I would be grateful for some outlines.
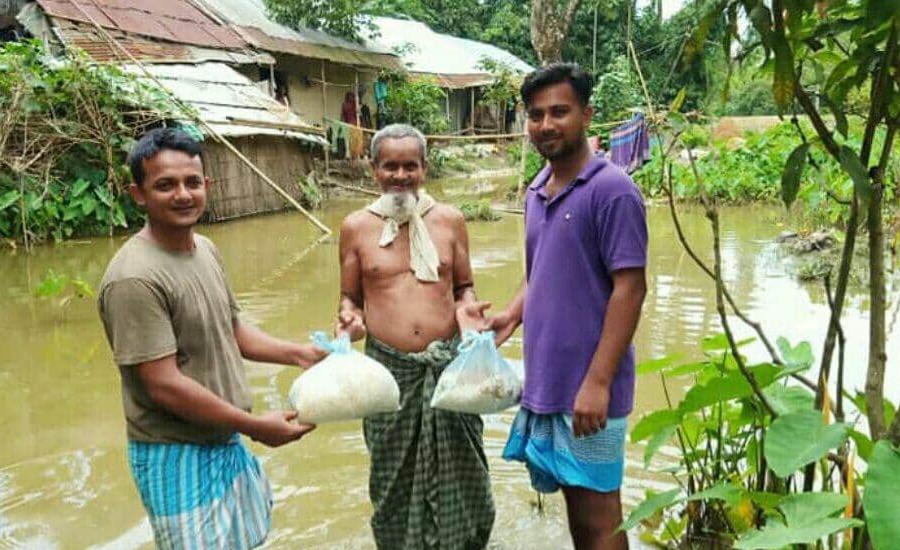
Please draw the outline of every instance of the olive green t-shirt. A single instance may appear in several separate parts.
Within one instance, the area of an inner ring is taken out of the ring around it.
[[[215,247],[206,237],[195,235],[195,249],[191,252],[171,252],[141,236],[132,236],[111,260],[100,286],[98,304],[105,331],[121,374],[123,402],[129,439],[143,442],[213,444],[225,443],[233,433],[229,430],[191,423],[165,410],[151,400],[136,373],[135,365],[174,355],[181,372],[236,407],[249,411],[252,401],[240,353],[234,334],[234,326],[239,310],[227,282],[221,260]]]

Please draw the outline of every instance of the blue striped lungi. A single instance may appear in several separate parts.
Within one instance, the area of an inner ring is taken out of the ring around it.
[[[599,492],[611,492],[620,489],[624,472],[625,439],[627,430],[627,417],[608,418],[606,428],[592,435],[579,438],[574,437],[571,416],[564,414],[539,415],[522,406],[514,420],[508,441],[503,452],[503,459],[525,462],[530,474],[533,488],[538,492],[551,493],[562,487],[580,487]]]
[[[223,549],[244,550],[256,547],[263,543],[268,533],[271,521],[272,493],[267,479],[258,461],[242,444],[236,433],[228,443],[220,445],[203,445],[168,443],[149,443],[129,441],[129,461],[134,479],[152,526],[157,548],[164,550]]]

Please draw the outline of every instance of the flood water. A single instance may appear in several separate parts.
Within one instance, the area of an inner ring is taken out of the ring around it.
[[[99,549],[152,548],[151,533],[127,467],[119,381],[92,299],[75,299],[66,307],[31,295],[35,286],[51,269],[58,274],[79,275],[96,287],[108,261],[126,237],[116,237],[42,247],[30,255],[0,251],[0,548]],[[245,319],[280,337],[305,340],[311,331],[330,328],[337,305],[339,273],[336,238],[309,249],[317,233],[299,214],[283,213],[200,228],[218,245]],[[275,450],[248,443],[263,462],[272,483],[276,502],[268,549],[374,549],[368,526],[367,458],[359,421],[321,426],[300,443]],[[820,287],[800,285],[786,270],[786,263],[773,239],[781,230],[778,208],[724,208],[722,216],[724,269],[736,300],[774,336],[785,335],[792,343],[809,338],[818,354],[828,309]],[[696,359],[699,338],[718,331],[714,289],[679,246],[666,208],[649,208],[651,236],[649,290],[636,342],[639,361],[675,352]],[[554,550],[570,548],[560,494],[547,498],[545,513],[539,516],[524,467],[499,459],[512,412],[486,418],[486,450],[490,460],[497,514],[491,549]],[[524,274],[522,217],[507,214],[498,222],[470,223],[471,253],[479,296],[501,306],[514,294]],[[247,363],[257,412],[286,406],[286,392],[299,371],[293,368]],[[847,350],[848,388],[863,388],[867,331],[864,295],[849,298],[844,327],[851,344]],[[667,478],[644,469],[641,446],[629,446],[624,498],[629,508],[640,502],[645,490],[666,486]],[[657,377],[639,377],[635,415],[665,405]],[[430,185],[435,195],[452,199],[475,192],[493,193],[490,183],[462,180]],[[709,252],[709,226],[699,211],[686,210],[683,219],[687,234],[700,251]],[[336,231],[343,216],[365,204],[365,199],[339,199],[317,214]],[[897,356],[890,355],[886,385],[895,400],[900,392]],[[521,357],[521,339],[514,338],[503,352],[510,357]],[[887,348],[897,350],[900,343],[896,329]],[[749,354],[763,358],[758,346],[749,348]],[[665,464],[665,449],[655,466]],[[675,399],[685,389],[674,387]]]

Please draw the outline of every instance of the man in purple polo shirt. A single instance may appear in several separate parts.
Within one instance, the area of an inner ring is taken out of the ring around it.
[[[520,411],[514,422],[503,457],[526,462],[534,488],[542,492],[564,491],[570,530],[576,550],[627,549],[625,533],[614,533],[622,518],[619,490],[623,474],[627,415],[632,411],[635,384],[633,339],[646,289],[645,278],[647,231],[644,204],[639,190],[628,176],[602,156],[593,156],[585,135],[594,111],[589,103],[593,79],[574,64],[552,64],[531,73],[520,87],[527,114],[527,130],[532,143],[549,163],[529,187],[526,199],[526,281],[507,309],[489,320],[501,344],[523,323],[526,376]]]

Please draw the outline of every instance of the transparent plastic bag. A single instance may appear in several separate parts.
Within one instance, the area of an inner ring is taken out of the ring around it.
[[[433,408],[473,414],[488,414],[500,412],[516,404],[519,400],[522,390],[522,380],[499,353],[494,342],[494,333],[490,331],[480,333],[467,331],[458,349],[459,354],[445,369],[438,380],[431,402]]]
[[[299,376],[293,383],[289,392],[290,405],[297,411],[299,422],[316,424],[361,418],[378,413],[394,412],[400,409],[400,390],[391,373],[380,363],[352,349],[348,335],[343,335],[331,341],[325,332],[316,332],[311,336],[314,343],[330,352],[328,356]]]

